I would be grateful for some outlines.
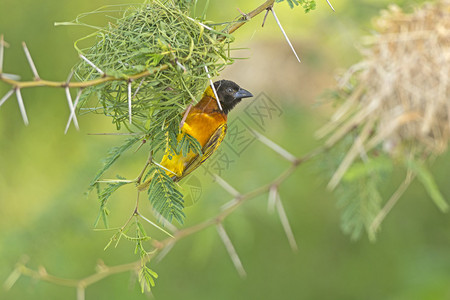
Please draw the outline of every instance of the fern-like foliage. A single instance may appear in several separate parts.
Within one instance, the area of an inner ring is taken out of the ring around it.
[[[107,202],[111,195],[124,185],[125,185],[129,182],[123,181],[118,181],[120,182],[112,183],[108,183],[106,188],[102,190],[100,190],[99,185],[97,185],[97,189],[98,199],[100,202],[100,209],[99,214],[95,222],[94,227],[98,226],[98,222],[99,222],[101,218],[103,222],[105,227],[108,228],[109,226],[108,219],[109,211],[107,207]],[[125,178],[118,176],[116,177],[120,180],[124,180]]]
[[[352,239],[358,239],[365,229],[370,237],[374,237],[374,233],[370,232],[370,226],[379,212],[381,207],[382,199],[380,192],[383,182],[384,177],[392,171],[392,163],[384,157],[378,157],[364,162],[360,161],[350,167],[336,191],[338,199],[338,205],[342,208],[341,221],[341,225],[344,232],[350,235]]]
[[[183,224],[185,215],[183,211],[184,205],[183,195],[178,190],[176,185],[166,171],[158,166],[153,165],[148,173],[151,177],[151,181],[148,190],[148,197],[150,202],[155,210],[170,222],[175,219],[181,224]]]
[[[98,184],[98,181],[109,168],[120,158],[122,154],[128,150],[140,140],[141,140],[141,136],[135,136],[135,137],[128,139],[121,145],[110,149],[103,163],[103,167],[99,170],[94,178],[91,182],[90,187],[91,185],[91,188]]]

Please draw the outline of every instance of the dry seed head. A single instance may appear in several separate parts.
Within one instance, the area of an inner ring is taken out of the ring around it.
[[[347,111],[339,111],[332,122],[341,127],[353,122],[353,128],[373,122],[373,134],[366,139],[364,145],[371,148],[382,142],[385,150],[392,154],[400,145],[414,145],[415,151],[439,154],[447,149],[450,131],[450,0],[441,0],[434,4],[427,4],[410,14],[405,14],[398,6],[391,6],[374,22],[379,33],[366,39],[369,46],[362,50],[364,60],[355,68],[351,68],[350,72],[354,73],[355,69],[359,69],[358,73],[346,75],[340,83],[341,87],[348,85],[351,79],[356,79],[356,85],[346,101]]]
[[[403,12],[398,6],[390,6],[388,10],[382,12],[380,16],[375,22],[377,33],[365,39],[365,46],[361,51],[364,60],[351,67],[341,79],[339,84],[342,89],[347,91],[343,105],[337,110],[332,119],[317,135],[322,136],[331,134],[326,144],[331,146],[357,127],[359,134],[330,183],[330,188],[335,186],[356,157],[366,153],[380,145],[389,155],[439,155],[447,149],[450,133],[450,0],[441,0],[433,4],[426,4],[409,14]]]

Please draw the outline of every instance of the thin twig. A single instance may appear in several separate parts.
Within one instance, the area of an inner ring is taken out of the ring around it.
[[[265,13],[261,27],[264,27],[266,20],[270,10],[272,9],[269,9],[273,6],[270,6],[270,7],[266,9],[266,13]]]
[[[41,79],[38,73],[34,63],[32,59],[31,55],[27,47],[25,42],[22,42],[22,45],[27,59],[33,73],[35,82],[36,81]]]
[[[191,101],[191,102],[188,106],[186,110],[180,123],[179,129],[180,127],[180,130],[183,126],[192,107],[193,101]]]
[[[158,67],[148,70],[143,71],[143,72],[128,76],[117,77],[113,76],[104,76],[100,78],[79,82],[71,82],[68,84],[65,82],[51,81],[42,79],[34,81],[19,81],[11,78],[7,78],[4,76],[0,77],[0,80],[15,87],[20,88],[39,87],[43,86],[52,87],[58,87],[58,88],[67,86],[71,88],[85,88],[98,85],[110,81],[127,81],[131,79],[135,80],[141,78],[149,76],[153,74],[167,69],[169,65],[165,64]]]
[[[228,27],[227,33],[230,34],[237,30],[247,22],[262,12],[263,12],[274,4],[275,0],[268,0],[262,4],[251,12],[247,13],[236,21],[229,29]]]

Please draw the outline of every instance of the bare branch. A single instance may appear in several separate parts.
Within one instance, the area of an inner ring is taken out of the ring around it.
[[[268,8],[272,7],[275,1],[276,0],[268,0],[262,4],[258,7],[252,11],[246,14],[240,18],[228,29],[228,33],[231,34],[245,24],[245,23],[253,18],[262,12],[266,11]]]
[[[26,57],[31,68],[34,76],[34,80],[40,80],[40,78],[34,63],[32,59],[31,55],[27,47],[25,42],[22,42],[22,46],[23,46]]]
[[[240,259],[232,243],[223,226],[221,223],[218,223],[216,227],[219,234],[228,252],[237,271],[242,278],[245,278],[247,275],[245,269],[244,269]]]

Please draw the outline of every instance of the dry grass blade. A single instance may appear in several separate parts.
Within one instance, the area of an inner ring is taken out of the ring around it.
[[[358,132],[365,128],[365,140],[356,139],[347,156],[330,184],[332,187],[336,186],[345,171],[356,156],[356,150],[363,146],[368,151],[377,147],[382,148],[389,156],[406,155],[419,156],[425,154],[439,155],[447,149],[450,138],[450,89],[449,85],[450,45],[450,1],[441,0],[433,4],[426,4],[409,14],[404,13],[401,9],[393,5],[377,19],[376,24],[378,30],[377,34],[365,39],[366,46],[361,51],[364,60],[350,68],[338,84],[342,88],[347,88],[343,96],[346,100],[327,125],[316,134],[321,137],[329,135],[326,144],[329,148],[352,132]]]

